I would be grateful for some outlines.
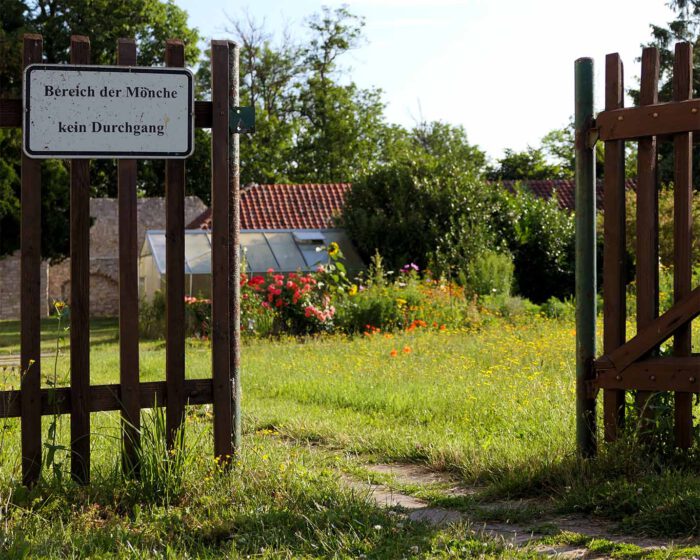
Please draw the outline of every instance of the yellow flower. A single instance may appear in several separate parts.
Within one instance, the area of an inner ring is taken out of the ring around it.
[[[350,296],[354,296],[358,293],[358,289],[357,285],[353,284],[349,287],[348,293]]]
[[[331,242],[328,249],[328,255],[331,257],[335,257],[339,254],[340,250],[339,245],[335,242]]]

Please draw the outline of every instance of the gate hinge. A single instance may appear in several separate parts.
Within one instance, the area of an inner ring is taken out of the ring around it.
[[[591,128],[589,128],[587,136],[587,148],[594,149],[596,144],[599,139],[599,130],[596,125],[595,118],[592,122]]]
[[[253,133],[255,130],[255,108],[246,106],[247,107],[231,107],[229,125],[229,131],[231,134],[236,133]]]

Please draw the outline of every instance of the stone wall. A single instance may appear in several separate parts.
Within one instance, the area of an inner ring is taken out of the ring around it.
[[[118,314],[119,297],[118,286],[118,203],[116,199],[101,198],[90,199],[90,215],[93,221],[90,231],[90,315],[95,316],[114,316]],[[144,241],[146,230],[155,229],[165,229],[165,198],[142,198],[138,200],[137,215],[137,229],[138,247],[140,252]],[[70,258],[50,267],[49,274],[49,301],[60,300],[69,301],[70,293]],[[185,199],[185,224],[191,222],[207,209],[198,197],[190,196]]]
[[[19,251],[13,254],[0,259],[0,320],[5,319],[20,319],[20,288],[21,282],[20,255]],[[48,304],[48,265],[45,260],[41,266],[41,298],[40,303],[42,316],[47,316],[49,311]]]

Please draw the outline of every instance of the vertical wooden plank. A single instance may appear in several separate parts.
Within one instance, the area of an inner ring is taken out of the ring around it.
[[[185,254],[184,233],[185,229],[184,208],[185,186],[185,160],[167,160],[166,165],[166,328],[167,335],[166,348],[166,392],[167,396],[166,427],[169,447],[173,445],[175,433],[184,420],[185,338],[185,320],[184,307],[185,285]],[[166,44],[166,65],[172,67],[184,67],[184,44],[178,40],[168,40]]]
[[[604,298],[604,353],[608,354],[620,346],[625,342],[626,302],[624,265],[625,259],[625,188],[624,141],[610,141],[605,143],[604,205],[605,209],[604,232],[603,286]],[[624,422],[625,391],[613,390],[604,390],[604,430],[606,442],[617,440]],[[611,110],[624,107],[623,65],[617,52],[606,56],[606,69],[605,110]]]
[[[691,291],[692,276],[691,247],[692,221],[692,133],[683,133],[674,135],[674,300],[677,302]],[[688,43],[677,43],[675,49],[673,88],[673,101],[682,101],[692,98],[693,67],[692,46]],[[685,449],[691,447],[693,432],[692,403],[692,393],[675,392],[675,430],[676,446]],[[691,325],[687,325],[676,332],[674,339],[674,356],[685,357],[691,355]]]
[[[658,314],[658,203],[657,180],[657,137],[648,137],[639,140],[638,149],[638,180],[636,230],[636,251],[637,265],[636,272],[637,294],[637,329],[640,330],[649,324]],[[640,106],[655,104],[658,100],[659,56],[657,48],[650,47],[643,50],[642,57],[642,69],[640,93]],[[647,405],[652,392],[638,391],[637,396],[637,405],[641,410],[642,429],[646,429],[646,424],[652,417],[652,411]]]
[[[122,406],[123,467],[125,472],[138,475],[137,452],[140,441],[139,340],[138,333],[138,251],[137,228],[137,161],[121,159],[118,163],[119,250],[119,329],[120,351],[120,395]],[[136,44],[134,39],[119,39],[117,43],[117,64],[123,66],[136,66]]]
[[[74,480],[83,484],[89,483],[90,473],[90,415],[89,404],[90,370],[89,280],[90,276],[89,239],[90,219],[89,210],[90,194],[89,160],[70,160],[70,244],[71,294],[70,335],[71,391],[71,473]],[[88,38],[83,36],[71,36],[70,56],[72,64],[90,64],[90,43]]]
[[[229,46],[227,41],[211,41],[212,71],[212,238],[212,360],[214,427],[214,444],[215,456],[224,462],[233,454],[232,441],[232,381],[230,373],[229,304],[229,249],[228,245],[229,225],[229,82]]]
[[[21,161],[21,288],[21,304],[20,308],[21,324],[21,395],[21,436],[23,481],[25,485],[31,485],[38,481],[41,473],[41,451],[42,447],[41,418],[40,338],[41,242],[41,178],[40,161],[31,159],[22,152]],[[42,36],[33,34],[25,34],[23,38],[23,66],[42,62]]]
[[[229,152],[230,185],[229,200],[229,299],[230,309],[229,326],[230,348],[230,373],[233,386],[233,448],[234,452],[240,449],[242,435],[241,416],[241,400],[242,396],[240,362],[241,347],[240,330],[240,220],[240,139],[238,132],[229,130],[230,143]],[[229,77],[230,83],[229,106],[236,107],[240,106],[239,85],[239,48],[237,44],[229,41]]]

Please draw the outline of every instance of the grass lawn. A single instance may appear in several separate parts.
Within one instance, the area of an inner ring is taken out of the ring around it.
[[[474,537],[463,525],[441,528],[406,522],[342,484],[340,473],[358,474],[371,462],[413,462],[451,473],[478,492],[451,499],[427,488],[403,488],[435,504],[478,513],[480,501],[534,497],[551,512],[583,513],[613,521],[620,530],[645,535],[678,537],[700,535],[700,485],[695,451],[681,458],[672,453],[645,455],[628,442],[603,449],[598,460],[582,463],[576,459],[574,441],[574,328],[568,322],[536,318],[516,325],[499,319],[476,331],[443,331],[428,328],[394,335],[381,333],[352,339],[333,337],[305,340],[246,340],[243,357],[244,446],[231,471],[222,471],[212,459],[210,407],[189,408],[182,469],[162,481],[154,474],[138,483],[120,478],[117,413],[92,414],[93,484],[79,489],[66,480],[69,419],[45,417],[46,481],[30,492],[18,485],[20,454],[18,420],[0,420],[0,557],[247,557],[472,557],[534,557],[537,553]],[[118,345],[115,320],[94,322],[91,371],[93,384],[115,382],[118,374]],[[65,384],[69,374],[67,342],[53,320],[43,324],[44,352],[59,350],[57,360],[43,358],[42,375],[46,383]],[[164,342],[142,341],[140,355],[142,380],[164,379]],[[186,360],[188,377],[208,377],[210,356],[207,344],[189,340]],[[0,323],[0,356],[18,352],[17,322]],[[18,387],[19,371],[0,367],[0,388]],[[522,510],[519,516],[536,524],[537,510]],[[612,548],[619,557],[639,557],[639,552]],[[144,412],[146,426],[152,426],[153,415]]]

